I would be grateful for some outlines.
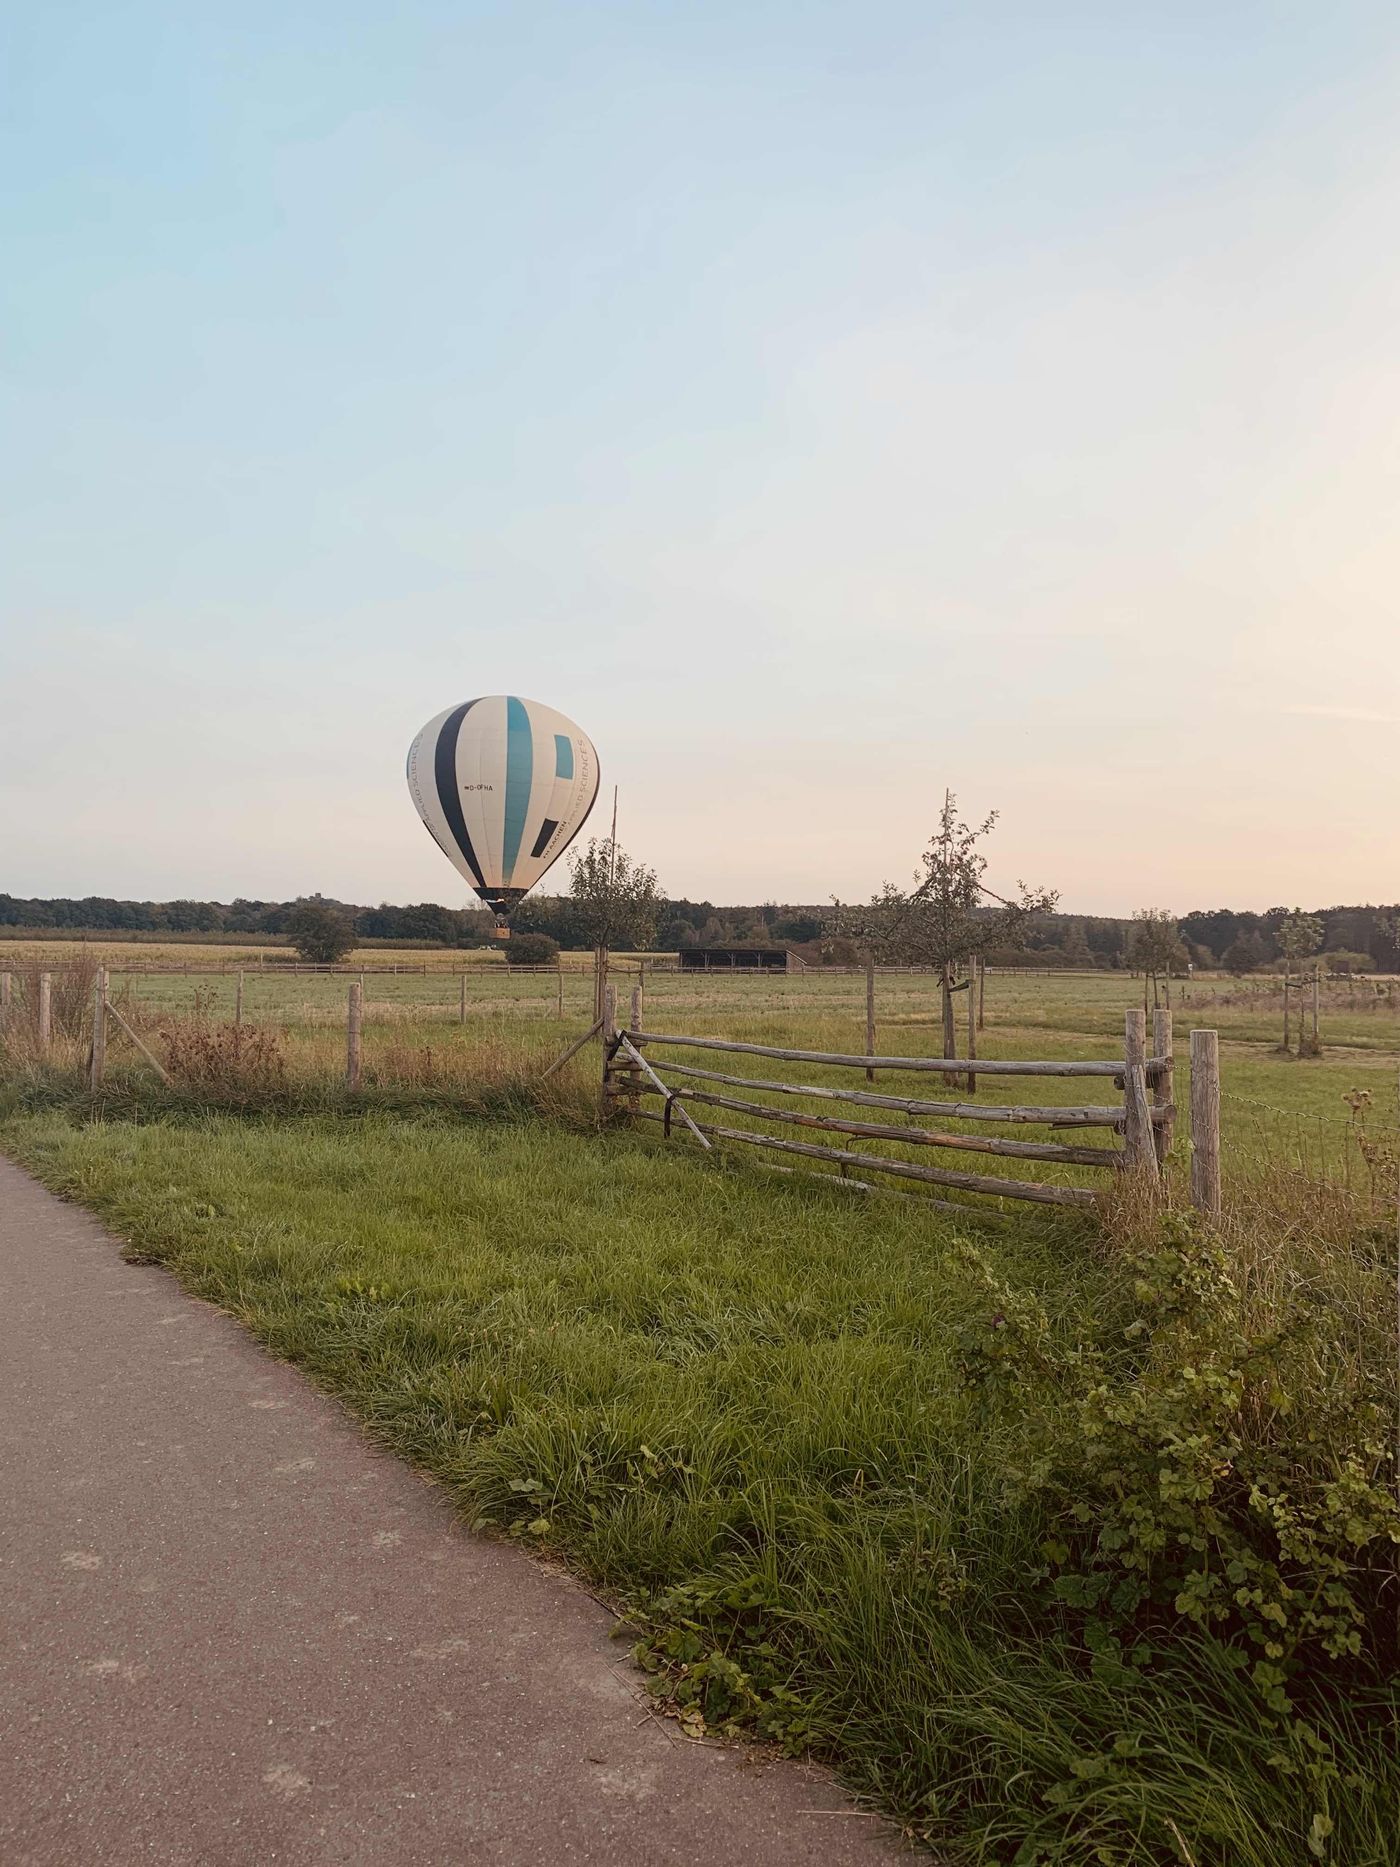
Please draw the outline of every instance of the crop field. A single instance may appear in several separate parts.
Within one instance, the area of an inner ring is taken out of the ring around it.
[[[541,1071],[592,1019],[592,979],[581,969],[537,977],[453,953],[424,973],[365,972],[364,1087],[344,1090],[346,977],[245,969],[243,1038],[230,1047],[233,976],[126,974],[108,945],[114,1002],[177,1078],[169,1090],[117,1032],[101,1095],[81,1083],[83,977],[70,995],[74,1023],[47,1065],[26,1048],[22,1009],[0,1057],[0,1145],[344,1400],[372,1431],[447,1487],[468,1522],[566,1561],[618,1606],[661,1706],[690,1734],[736,1735],[829,1758],[854,1788],[947,1863],[1392,1867],[1399,1812],[1397,1578],[1394,1164],[1399,1016],[1392,982],[1329,986],[1321,1004],[1321,1057],[1281,1057],[1278,984],[1205,979],[1174,987],[1180,1103],[1192,1024],[1221,1031],[1226,1209],[1212,1230],[1117,1193],[1094,1216],[968,1200],[966,1217],[916,1198],[867,1198],[815,1174],[777,1174],[738,1150],[709,1157],[651,1127],[596,1130],[597,1044],[542,1086]],[[646,1028],[814,1049],[863,1050],[865,980],[848,975],[690,976],[650,970],[643,986]],[[989,978],[983,1057],[1116,1058],[1142,981],[1107,974]],[[901,973],[878,981],[879,1050],[933,1055],[942,1043],[933,981]],[[1063,1100],[1064,1079],[1015,1079],[1017,1100]],[[1114,1099],[1103,1078],[1076,1081],[1075,1099]],[[804,1065],[762,1061],[760,1073],[800,1081]],[[1088,1186],[1106,1178],[1055,1165],[1043,1173]]]

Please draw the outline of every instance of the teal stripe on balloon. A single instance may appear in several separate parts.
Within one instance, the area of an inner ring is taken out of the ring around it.
[[[534,761],[533,742],[528,712],[524,702],[514,697],[507,697],[507,732],[503,859],[503,886],[510,886],[523,835],[530,802]]]
[[[571,779],[574,775],[574,751],[572,741],[567,735],[555,734],[556,760],[556,779]]]

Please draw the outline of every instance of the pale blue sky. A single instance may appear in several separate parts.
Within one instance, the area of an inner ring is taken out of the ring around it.
[[[469,695],[513,690],[563,708],[589,730],[622,797],[621,837],[675,892],[724,900],[851,896],[908,873],[946,783],[971,811],[1003,810],[993,877],[1049,882],[1081,911],[1397,897],[1393,800],[1400,771],[1396,510],[1400,481],[1400,16],[1387,4],[634,4],[58,4],[10,17],[4,120],[5,517],[0,725],[0,887],[11,892],[463,899],[463,889],[414,817],[401,772],[407,740],[434,711]]]

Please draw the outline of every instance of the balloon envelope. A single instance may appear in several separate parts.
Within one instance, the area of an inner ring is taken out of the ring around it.
[[[408,786],[423,823],[459,872],[498,915],[507,913],[565,850],[588,816],[598,792],[599,768],[595,748],[579,727],[558,711],[533,701],[502,695],[477,698],[445,710],[422,727],[408,751]]]

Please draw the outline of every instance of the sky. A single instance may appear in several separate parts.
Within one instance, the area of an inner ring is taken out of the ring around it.
[[[775,0],[644,3],[61,0],[7,16],[0,183],[0,889],[15,894],[467,902],[464,887],[416,819],[402,775],[406,745],[429,716],[475,694],[524,693],[576,718],[599,748],[606,806],[619,786],[619,840],[675,894],[718,902],[853,899],[910,875],[948,786],[970,818],[999,810],[988,880],[1050,885],[1079,913],[1397,899],[1400,762],[1400,16],[1390,4]]]

